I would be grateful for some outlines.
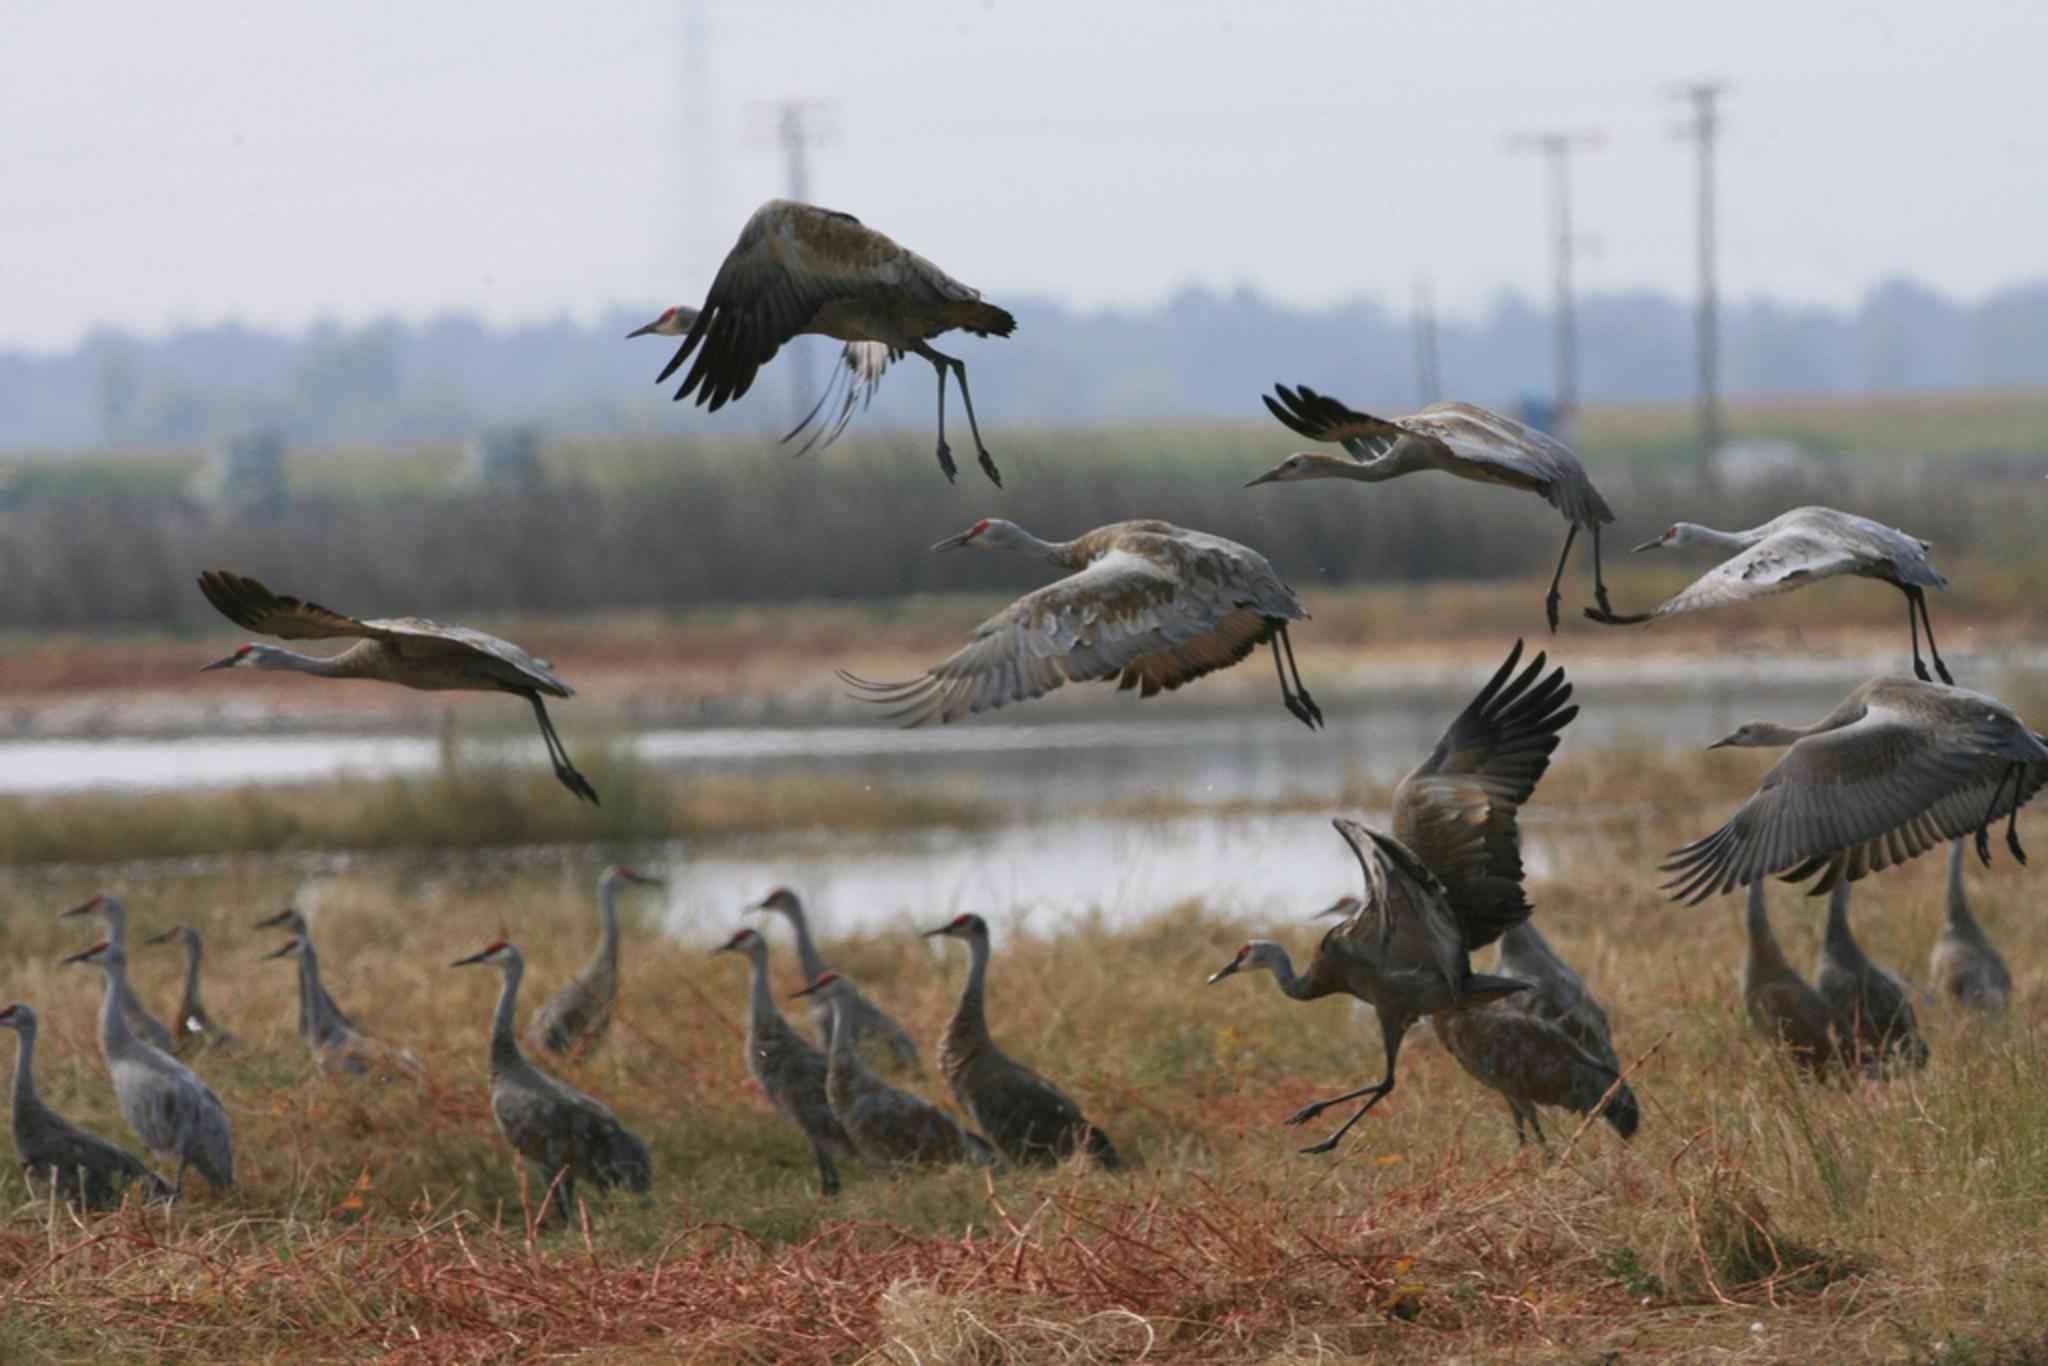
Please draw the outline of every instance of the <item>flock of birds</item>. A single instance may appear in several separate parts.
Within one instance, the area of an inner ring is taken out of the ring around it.
[[[1936,646],[1924,590],[1946,588],[1917,537],[1845,511],[1809,506],[1735,533],[1680,521],[1638,551],[1708,544],[1728,558],[1650,612],[1617,613],[1604,583],[1600,530],[1616,516],[1569,447],[1512,419],[1466,403],[1438,403],[1408,417],[1374,418],[1304,386],[1279,386],[1264,403],[1293,432],[1344,451],[1293,453],[1247,486],[1330,478],[1377,482],[1428,469],[1539,494],[1569,526],[1544,605],[1555,634],[1565,567],[1581,530],[1592,540],[1595,621],[1619,627],[1761,598],[1841,574],[1887,582],[1907,599],[1914,675],[1872,678],[1810,726],[1750,722],[1716,745],[1787,750],[1723,826],[1671,853],[1665,889],[1687,903],[1746,887],[1749,899],[1744,1001],[1751,1021],[1816,1073],[1872,1074],[1925,1061],[1909,988],[1864,956],[1846,919],[1850,884],[1948,842],[1949,918],[1929,964],[1937,989],[1973,1009],[2003,1010],[2011,978],[1963,899],[1965,840],[1988,866],[1993,825],[2024,864],[2016,814],[2048,781],[2048,743],[1995,698],[1957,687]],[[1505,1098],[1518,1131],[1543,1137],[1537,1106],[1601,1115],[1626,1139],[1641,1120],[1600,1004],[1530,922],[1517,824],[1576,708],[1565,673],[1519,642],[1395,793],[1392,831],[1336,820],[1363,873],[1303,972],[1274,941],[1247,942],[1209,981],[1263,968],[1295,1000],[1344,993],[1373,1006],[1382,1030],[1384,1076],[1290,1116],[1298,1125],[1341,1103],[1363,1101],[1332,1135],[1303,1151],[1328,1152],[1393,1086],[1406,1031],[1425,1018],[1463,1069]],[[1295,662],[1291,629],[1309,614],[1262,553],[1228,539],[1151,520],[1118,522],[1060,542],[989,517],[934,546],[1017,551],[1065,572],[976,626],[967,645],[910,681],[842,680],[907,726],[954,722],[1077,682],[1110,680],[1149,699],[1270,648],[1284,708],[1311,729],[1324,723]],[[805,1133],[825,1193],[838,1189],[837,1162],[1047,1164],[1080,1154],[1104,1169],[1120,1165],[1115,1146],[1057,1086],[997,1048],[984,1018],[990,928],[969,913],[927,933],[962,940],[969,955],[961,1002],[939,1045],[940,1068],[972,1129],[871,1068],[916,1071],[919,1053],[906,1031],[821,958],[796,896],[780,889],[754,908],[790,921],[819,1043],[789,1025],[770,990],[765,937],[743,927],[720,947],[750,962],[746,1063],[775,1109]],[[827,335],[846,344],[828,389],[797,429],[806,450],[835,439],[903,354],[924,356],[938,375],[938,462],[950,481],[957,471],[944,436],[946,380],[956,378],[982,470],[1002,484],[976,424],[964,363],[929,346],[945,331],[1010,336],[1012,315],[848,214],[774,200],[753,214],[698,310],[677,306],[634,333],[683,338],[661,379],[690,364],[677,393],[713,410],[746,394],[760,367],[794,336]],[[190,1166],[218,1188],[233,1181],[231,1122],[216,1096],[177,1054],[230,1042],[199,1002],[200,938],[182,926],[149,941],[182,944],[188,966],[173,1030],[144,1010],[127,982],[121,903],[103,895],[66,914],[98,913],[107,936],[64,961],[97,963],[105,973],[98,1040],[125,1119],[146,1148],[175,1167],[170,1180],[41,1105],[32,1082],[36,1015],[25,1003],[0,1010],[20,1036],[13,1095],[14,1139],[23,1163],[84,1204],[109,1204],[131,1183],[172,1196]],[[616,893],[655,879],[614,867],[600,880],[601,938],[590,966],[531,1018],[524,1048],[514,1022],[525,960],[502,938],[453,966],[497,966],[503,979],[489,1039],[492,1109],[499,1131],[540,1174],[565,1219],[578,1186],[648,1188],[650,1152],[602,1103],[544,1072],[528,1053],[583,1053],[604,1036],[619,989]],[[544,660],[485,632],[415,618],[357,619],[220,569],[199,576],[204,597],[238,626],[283,639],[351,639],[327,658],[251,641],[209,667],[288,670],[429,689],[508,692],[530,703],[558,781],[581,800],[600,800],[557,734],[543,699],[573,696]],[[417,1076],[418,1061],[361,1033],[326,993],[306,921],[289,908],[261,922],[290,935],[273,954],[298,965],[298,1031],[325,1074]],[[1830,895],[1827,935],[1811,986],[1783,958],[1762,898],[1772,875]],[[1497,942],[1494,972],[1475,971],[1471,955]]]

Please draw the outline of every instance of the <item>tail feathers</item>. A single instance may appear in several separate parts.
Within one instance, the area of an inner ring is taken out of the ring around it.
[[[1006,310],[991,304],[976,301],[967,307],[965,320],[959,324],[963,329],[982,336],[1010,337],[1013,333],[1017,324],[1014,316]]]

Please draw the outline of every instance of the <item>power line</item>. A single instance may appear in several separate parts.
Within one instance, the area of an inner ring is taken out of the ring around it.
[[[783,154],[785,197],[802,202],[810,201],[810,154],[813,147],[827,144],[836,138],[836,100],[791,98],[755,105],[750,111],[753,130],[751,141],[760,142],[770,135]],[[817,397],[813,377],[813,351],[803,338],[786,348],[790,361],[792,414],[800,423]]]
[[[1413,295],[1413,325],[1418,392],[1421,407],[1437,402],[1441,397],[1441,378],[1437,323],[1432,280],[1427,271],[1420,271],[1414,276]]]
[[[1604,139],[1599,132],[1548,131],[1512,136],[1506,141],[1509,151],[1540,153],[1546,160],[1548,168],[1555,304],[1555,338],[1554,425],[1560,433],[1568,431],[1578,405],[1577,335],[1573,285],[1573,263],[1583,243],[1574,234],[1570,193],[1570,161],[1573,151],[1597,147]]]
[[[1718,128],[1718,97],[1726,90],[1726,82],[1704,81],[1678,86],[1673,96],[1693,103],[1693,119],[1679,134],[1695,143],[1697,151],[1697,238],[1699,293],[1696,319],[1698,452],[1696,470],[1702,482],[1712,478],[1712,457],[1722,444],[1724,431],[1720,401],[1715,174],[1714,152]]]

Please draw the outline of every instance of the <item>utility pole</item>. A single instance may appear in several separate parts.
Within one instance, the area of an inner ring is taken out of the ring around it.
[[[1698,451],[1696,472],[1703,483],[1712,479],[1712,457],[1723,443],[1723,426],[1720,402],[1715,177],[1714,153],[1718,127],[1718,98],[1726,88],[1725,82],[1704,81],[1678,86],[1673,96],[1693,103],[1693,119],[1678,134],[1695,142],[1697,153],[1697,241],[1699,293],[1696,318]]]
[[[1554,286],[1556,369],[1553,400],[1556,410],[1554,425],[1560,435],[1568,433],[1578,406],[1577,336],[1573,284],[1573,262],[1582,244],[1574,234],[1570,195],[1570,161],[1573,151],[1597,147],[1604,139],[1598,132],[1551,131],[1510,137],[1508,150],[1543,154],[1548,164]]]
[[[750,111],[755,143],[771,137],[783,156],[785,197],[807,203],[810,198],[810,153],[813,147],[830,143],[836,134],[837,101],[818,99],[786,99],[754,105]],[[787,348],[792,388],[792,414],[800,423],[818,397],[813,381],[813,352],[801,337]]]
[[[1420,271],[1414,278],[1413,323],[1416,367],[1420,406],[1426,406],[1439,400],[1441,396],[1440,364],[1437,328],[1431,277],[1427,271]]]

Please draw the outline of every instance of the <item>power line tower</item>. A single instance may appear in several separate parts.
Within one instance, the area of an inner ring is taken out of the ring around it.
[[[1724,431],[1720,404],[1715,173],[1715,144],[1718,131],[1718,99],[1726,88],[1726,82],[1702,81],[1676,87],[1674,97],[1692,102],[1694,118],[1679,130],[1679,136],[1694,141],[1697,151],[1697,240],[1699,293],[1696,318],[1698,452],[1696,473],[1702,482],[1712,479],[1712,457],[1722,444]]]
[[[1548,169],[1554,286],[1556,373],[1553,399],[1556,411],[1554,423],[1560,434],[1568,432],[1578,406],[1577,335],[1573,283],[1573,262],[1584,244],[1574,234],[1570,192],[1570,162],[1573,151],[1595,148],[1604,140],[1599,132],[1550,131],[1509,137],[1509,151],[1540,153],[1546,160]]]
[[[750,141],[758,144],[772,140],[783,156],[785,196],[806,203],[810,198],[810,155],[813,148],[834,142],[837,132],[837,101],[826,99],[786,99],[753,105],[750,109]],[[792,414],[800,422],[817,397],[813,381],[813,351],[801,337],[787,349],[792,389]]]
[[[1413,279],[1413,323],[1416,369],[1420,406],[1426,406],[1441,399],[1441,378],[1437,323],[1431,276],[1427,271],[1419,271]]]

